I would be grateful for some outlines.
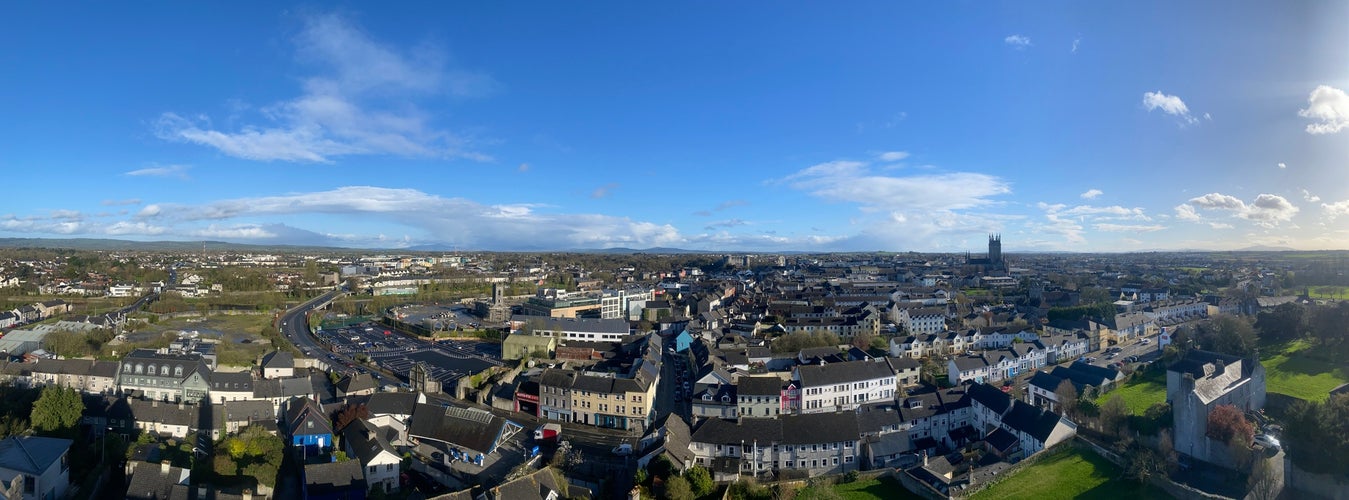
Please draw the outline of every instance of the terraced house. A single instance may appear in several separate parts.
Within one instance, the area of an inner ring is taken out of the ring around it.
[[[689,442],[695,463],[709,469],[718,481],[732,481],[740,476],[798,478],[857,470],[859,462],[859,430],[857,416],[855,412],[840,412],[799,415],[785,415],[775,419],[760,418],[724,419],[706,419],[694,430]]]
[[[574,380],[570,390],[572,421],[607,428],[634,430],[644,430],[650,424],[656,385],[653,380],[639,372],[638,376],[630,378],[617,377],[612,374],[582,372]]]
[[[155,400],[178,402],[199,402],[207,399],[210,389],[209,381],[210,371],[203,357],[197,354],[168,354],[145,349],[137,349],[123,358],[117,381],[121,392]]]
[[[794,369],[793,380],[797,383],[800,393],[799,400],[790,402],[789,407],[802,413],[816,413],[855,409],[860,405],[872,402],[893,400],[896,393],[895,375],[888,363],[869,360],[801,366]]]

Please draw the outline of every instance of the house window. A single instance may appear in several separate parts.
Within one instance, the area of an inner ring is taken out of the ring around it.
[[[32,476],[24,476],[24,490],[25,494],[33,494],[35,491],[36,482],[36,478]]]
[[[174,370],[174,374],[177,378],[182,376],[182,366],[176,366]]]
[[[150,365],[148,368],[148,374],[150,375],[154,375],[156,374],[156,370],[154,366]]]

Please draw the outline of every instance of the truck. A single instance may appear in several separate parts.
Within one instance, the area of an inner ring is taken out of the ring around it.
[[[562,429],[560,424],[556,423],[547,423],[537,428],[534,432],[534,441],[555,441],[561,433]]]

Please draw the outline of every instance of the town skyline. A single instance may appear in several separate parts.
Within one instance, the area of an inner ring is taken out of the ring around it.
[[[1107,252],[1273,248],[1312,250],[1349,248],[1349,185],[1343,182],[1349,150],[1349,73],[1334,62],[1349,59],[1349,36],[1333,22],[1349,14],[1347,5],[1235,5],[1224,9],[1148,2],[1115,8],[1077,4],[919,6],[875,4],[767,10],[748,5],[692,8],[606,4],[573,9],[541,3],[521,10],[489,5],[420,5],[378,10],[320,10],[293,4],[188,7],[39,5],[14,7],[0,24],[12,78],[0,82],[0,93],[13,96],[0,127],[0,164],[12,183],[0,220],[0,238],[104,238],[140,241],[201,241],[371,249],[449,248],[490,251],[671,248],[718,252],[981,252],[987,233],[1002,233],[1009,252]]]

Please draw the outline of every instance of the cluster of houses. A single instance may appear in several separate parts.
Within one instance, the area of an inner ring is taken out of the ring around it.
[[[216,440],[255,425],[282,437],[288,447],[305,465],[307,498],[360,498],[370,488],[392,493],[400,488],[402,452],[411,450],[426,456],[445,456],[446,465],[456,462],[470,473],[495,460],[497,448],[522,427],[483,410],[429,403],[426,394],[409,392],[379,392],[369,374],[353,373],[333,384],[325,373],[296,370],[294,358],[286,351],[268,353],[253,370],[238,372],[217,371],[210,359],[196,352],[163,349],[133,351],[117,362],[80,359],[44,359],[34,363],[7,362],[0,366],[0,377],[21,387],[61,386],[83,392],[86,409],[82,423],[97,434],[106,431],[128,435],[147,434],[182,439],[194,434]],[[188,478],[182,469],[134,460],[130,465],[128,498],[179,498],[169,493],[186,489]],[[18,484],[28,493],[54,491],[54,498],[60,498],[67,482],[51,479],[45,460],[5,461],[11,446],[28,446],[22,437],[20,442],[0,442],[0,481],[8,485],[17,474],[26,474]],[[343,408],[361,406],[360,417],[336,429],[333,415]],[[344,451],[351,460],[333,461],[334,451]],[[64,439],[60,451],[68,450],[70,442]],[[45,498],[49,496],[25,494],[24,498]],[[265,494],[265,484],[256,493]]]
[[[0,328],[8,328],[43,320],[64,314],[70,311],[71,306],[63,300],[57,299],[22,305],[6,311],[0,311]]]

